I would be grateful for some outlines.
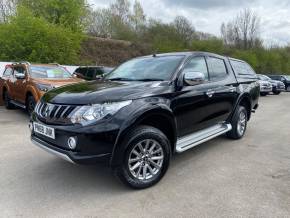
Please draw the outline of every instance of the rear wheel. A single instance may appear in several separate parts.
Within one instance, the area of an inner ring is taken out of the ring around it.
[[[8,91],[4,91],[4,102],[6,109],[13,109],[14,107],[14,106],[11,102],[10,95],[9,97]]]
[[[260,95],[263,96],[267,96],[269,94],[265,92],[261,92]]]
[[[282,92],[276,90],[274,91],[273,92],[274,95],[278,95]]]
[[[31,95],[27,97],[26,106],[28,114],[31,115],[34,110],[35,106],[36,106],[36,102],[33,96],[31,96]]]
[[[145,126],[140,126],[129,134],[125,139],[123,146],[128,146],[126,151],[124,157],[122,165],[114,169],[116,176],[125,184],[132,188],[138,189],[142,189],[150,187],[159,182],[166,172],[169,166],[171,153],[170,150],[170,144],[166,136],[159,130],[153,127]]]
[[[228,132],[227,136],[232,139],[239,139],[243,137],[246,131],[248,118],[247,111],[245,107],[240,105],[237,109],[234,115],[231,123],[232,125],[232,130],[229,132]]]

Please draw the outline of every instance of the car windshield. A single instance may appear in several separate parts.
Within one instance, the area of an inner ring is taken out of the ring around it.
[[[31,66],[31,77],[34,78],[40,78],[57,79],[63,79],[70,78],[72,77],[70,73],[68,71],[61,67],[55,66]]]
[[[259,75],[259,79],[266,81],[270,81],[272,79],[267,76],[263,75]]]
[[[184,57],[185,56],[179,55],[181,56],[173,56],[147,57],[134,59],[124,63],[109,74],[104,78],[105,80],[136,81],[159,81],[170,80],[170,79]]]
[[[290,80],[290,76],[283,76],[288,80]]]

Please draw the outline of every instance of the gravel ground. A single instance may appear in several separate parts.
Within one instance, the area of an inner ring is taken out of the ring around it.
[[[22,110],[7,110],[0,106],[0,146],[1,150],[0,163],[0,217],[101,217],[198,217],[290,217],[290,94],[284,93],[279,96],[270,96],[261,98],[259,110],[253,116],[246,135],[241,141],[234,141],[221,137],[173,157],[170,168],[166,175],[161,182],[152,188],[141,191],[134,191],[125,187],[112,176],[110,170],[103,166],[81,166],[73,165],[55,157],[32,145],[29,138],[29,131],[27,127],[28,117]]]

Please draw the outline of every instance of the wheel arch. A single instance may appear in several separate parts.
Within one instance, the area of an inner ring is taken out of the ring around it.
[[[172,153],[175,151],[175,147],[177,138],[176,129],[177,131],[176,122],[173,114],[170,110],[163,108],[152,108],[154,109],[147,110],[140,114],[139,114],[137,118],[126,123],[122,129],[121,129],[116,141],[114,147],[110,164],[113,166],[119,165],[121,162],[125,152],[128,146],[122,146],[124,145],[123,141],[130,131],[137,127],[141,125],[145,125],[154,127],[158,129],[166,135],[170,143],[170,146]]]
[[[248,121],[250,120],[252,111],[252,104],[250,94],[246,93],[242,95],[241,95],[238,100],[231,116],[231,120],[233,116],[233,115],[237,109],[239,105],[240,106],[241,105],[245,107],[247,111],[247,115]]]

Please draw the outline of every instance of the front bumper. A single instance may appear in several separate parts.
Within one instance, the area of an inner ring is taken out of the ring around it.
[[[267,93],[272,92],[272,87],[267,87],[261,86],[260,88],[260,92]]]
[[[31,136],[31,139],[32,143],[46,151],[67,161],[71,163],[80,164],[93,164],[103,162],[109,162],[109,161],[111,157],[111,153],[94,155],[81,155],[80,153],[66,150],[56,147],[34,136]]]
[[[31,140],[34,144],[50,153],[60,157],[70,162],[81,164],[93,164],[101,162],[110,162],[112,153],[119,130],[118,126],[107,123],[101,123],[97,125],[83,127],[81,126],[71,126],[49,125],[40,121],[36,116],[32,116],[30,124],[31,128]],[[43,125],[54,129],[55,133],[55,139],[49,138],[41,134],[37,133],[33,130],[33,123],[38,123]],[[76,138],[76,147],[72,149],[68,146],[68,141],[70,137]]]

